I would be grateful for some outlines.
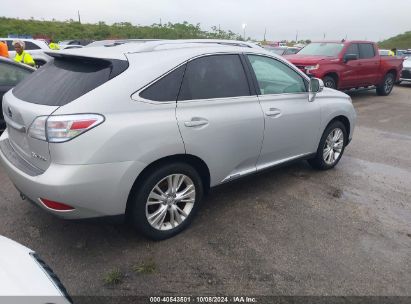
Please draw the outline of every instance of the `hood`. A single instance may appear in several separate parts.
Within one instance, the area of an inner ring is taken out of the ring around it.
[[[60,292],[54,285],[33,257],[33,251],[7,238],[0,236],[0,296],[35,296],[58,297],[61,299],[56,303],[65,303]]]
[[[320,61],[337,59],[337,57],[321,56],[303,55],[296,54],[292,55],[288,55],[284,56],[286,59],[295,65],[314,65],[319,63],[322,62]]]

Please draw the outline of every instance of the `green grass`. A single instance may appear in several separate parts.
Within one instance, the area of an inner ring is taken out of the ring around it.
[[[118,268],[107,273],[104,278],[104,283],[108,285],[115,285],[119,284],[123,281],[124,275]]]
[[[154,261],[147,261],[149,262],[145,262],[139,265],[135,265],[133,268],[133,271],[138,273],[145,274],[151,274],[155,272],[157,267]]]
[[[401,49],[407,49],[411,48],[411,31],[407,31],[407,32],[398,35],[385,40],[378,43],[379,47],[383,49],[390,49],[394,48]]]

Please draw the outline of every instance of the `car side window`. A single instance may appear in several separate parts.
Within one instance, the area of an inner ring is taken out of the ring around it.
[[[367,43],[361,43],[359,44],[360,58],[362,59],[366,59],[375,57],[375,52],[373,44]]]
[[[14,86],[31,73],[30,71],[24,69],[14,65],[5,63],[1,62],[3,63],[0,63],[0,86]]]
[[[188,100],[203,99],[222,98],[242,96],[250,96],[250,90],[244,69],[239,56],[234,54],[228,55],[211,55],[192,60],[187,65],[178,100]]]
[[[140,97],[150,100],[163,102],[166,101],[176,101],[177,99],[180,88],[186,65],[183,65],[161,78],[145,89],[140,93]]]
[[[248,55],[250,62],[255,73],[260,90],[262,95],[272,94],[295,93],[307,92],[306,84],[302,76],[282,62],[268,57],[256,55]]]
[[[345,54],[347,55],[348,54],[356,54],[360,59],[360,54],[358,45],[357,43],[353,43],[351,44],[347,47]]]
[[[41,48],[32,42],[28,41],[26,41],[25,44],[25,50],[34,50],[39,49]]]

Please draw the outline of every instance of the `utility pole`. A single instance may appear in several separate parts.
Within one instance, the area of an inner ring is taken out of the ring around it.
[[[162,19],[160,17],[160,26],[162,26]]]
[[[78,22],[81,23],[80,13],[78,9]]]
[[[297,29],[296,34],[295,42],[298,43],[298,31]]]
[[[324,41],[326,38],[326,33],[324,32],[323,37]]]
[[[245,22],[243,25],[242,23],[243,31],[243,38],[245,42],[246,40],[245,35],[246,37],[246,31],[245,33],[247,25]]]
[[[264,36],[264,41],[266,41],[266,29],[265,27]]]

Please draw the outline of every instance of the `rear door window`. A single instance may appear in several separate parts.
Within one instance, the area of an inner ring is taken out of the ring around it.
[[[361,43],[359,44],[360,58],[362,59],[366,59],[375,57],[375,52],[373,44],[367,43]]]
[[[158,80],[151,85],[140,93],[140,97],[150,100],[163,102],[168,101],[176,101],[178,96],[184,73],[185,69],[185,65],[183,65]]]
[[[347,48],[347,49],[345,53],[346,55],[349,54],[354,54],[358,56],[359,59],[360,57],[360,53],[359,48],[357,43],[354,43],[350,44]]]
[[[241,96],[250,96],[250,90],[245,72],[239,56],[235,54],[231,55],[212,55],[199,58],[189,62],[186,69],[178,100],[208,99],[217,98],[221,98]]]
[[[110,79],[111,70],[118,74],[125,70],[128,65],[126,61],[117,60],[112,62],[107,60],[95,59],[73,58],[64,58],[56,58],[42,67],[19,83],[13,90],[13,94],[18,98],[27,102],[44,105],[55,106],[62,106],[76,99],[104,83]]]

